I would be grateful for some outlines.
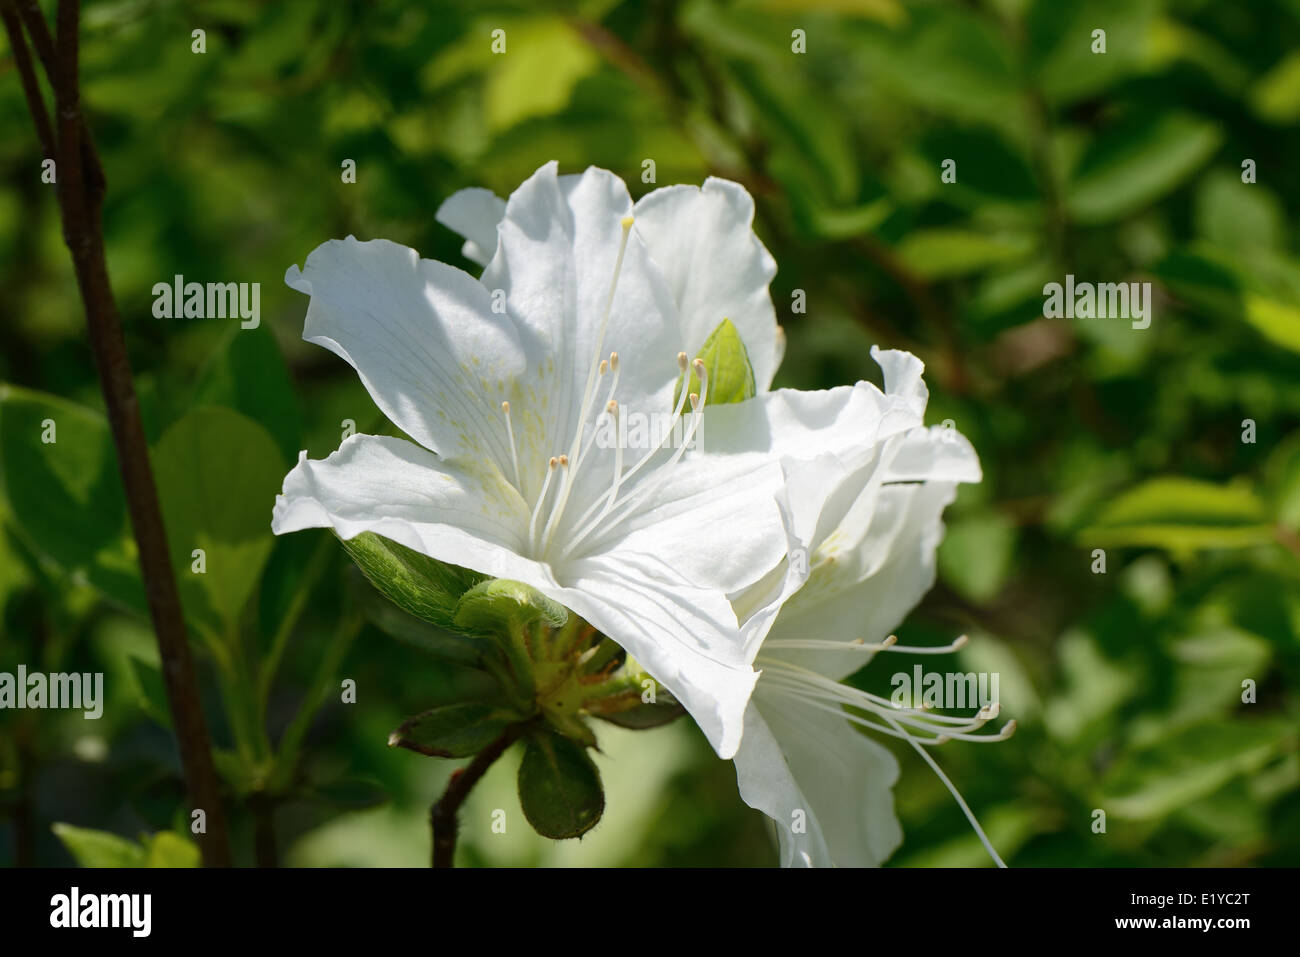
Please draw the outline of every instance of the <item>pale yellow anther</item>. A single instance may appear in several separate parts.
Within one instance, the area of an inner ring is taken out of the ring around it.
[[[507,416],[510,412],[510,405],[508,401],[503,400],[501,404],[501,409]]]
[[[631,215],[627,215],[621,221],[621,226],[625,231],[630,229],[634,223],[634,217]]]
[[[615,351],[610,353],[609,362],[609,366],[611,370],[617,370],[619,362],[619,356],[617,351]]]
[[[677,361],[680,369],[683,373],[688,368],[688,355],[684,352],[678,352]]]
[[[559,461],[557,457],[552,456],[549,460],[549,468],[554,469],[557,465]]]
[[[690,404],[693,411],[698,411],[699,403],[699,395],[696,393],[690,393],[689,398]]]
[[[606,374],[608,370],[608,364],[606,360],[602,360],[599,365],[598,374],[602,376]]]
[[[889,647],[897,643],[898,639],[896,635],[891,634],[881,642],[882,647]]]
[[[567,467],[569,463],[568,455],[563,454],[558,457],[558,464],[562,467]]]
[[[607,413],[614,415],[618,412],[618,401],[611,399],[607,404],[606,409]]]
[[[697,376],[702,380],[707,377],[707,372],[705,364],[701,359],[697,358],[693,361],[692,366]]]

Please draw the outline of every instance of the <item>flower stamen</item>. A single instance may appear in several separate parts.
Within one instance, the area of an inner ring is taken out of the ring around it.
[[[517,453],[516,442],[512,426],[509,401],[502,400],[501,407],[505,421],[514,474],[515,486],[522,497],[523,487],[520,468]]]
[[[967,804],[927,749],[954,740],[988,743],[1007,740],[1016,730],[1016,720],[1010,720],[995,734],[974,734],[1001,713],[1000,702],[986,703],[973,718],[933,714],[925,708],[900,707],[880,696],[845,685],[815,671],[762,653],[754,664],[762,670],[759,687],[765,692],[799,701],[804,706],[836,715],[856,726],[906,741],[926,762],[953,796],[990,857],[1000,867],[1006,866],[995,850]],[[881,643],[867,643],[858,638],[848,642],[807,639],[772,640],[764,644],[763,652],[776,650],[849,651],[873,654],[877,651],[903,651],[916,654],[952,652],[969,642],[964,634],[949,645],[936,648],[898,646],[896,636],[891,635]],[[917,738],[908,728],[933,736]],[[888,727],[870,719],[868,715],[885,722]]]

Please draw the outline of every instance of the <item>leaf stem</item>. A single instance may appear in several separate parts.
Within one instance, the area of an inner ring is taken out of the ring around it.
[[[488,769],[523,733],[529,723],[523,722],[509,727],[495,740],[478,753],[468,765],[454,772],[443,794],[431,808],[430,821],[432,832],[432,867],[437,868],[450,868],[454,866],[454,858],[458,834],[458,811],[474,785],[481,779]]]

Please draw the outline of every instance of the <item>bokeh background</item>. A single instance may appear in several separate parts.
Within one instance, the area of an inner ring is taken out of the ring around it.
[[[270,502],[300,448],[319,458],[337,447],[345,419],[370,432],[387,426],[347,365],[299,338],[307,300],[282,284],[283,271],[328,237],[386,237],[458,265],[460,240],[433,220],[442,199],[469,184],[506,194],[545,160],[616,170],[639,196],[647,158],[660,185],[729,176],[755,194],[758,233],[780,264],[771,292],[790,344],[777,384],[810,389],[877,376],[870,345],[910,349],[927,361],[932,422],[951,419],[979,450],[986,478],[951,507],[937,585],[899,633],[908,644],[972,635],[954,670],[995,670],[1018,735],[1001,745],[946,744],[935,753],[1012,866],[1300,864],[1300,430],[1300,184],[1300,3],[1295,0],[935,0],[596,0],[573,3],[87,0],[83,20],[84,97],[107,173],[106,245],[181,574],[240,861],[253,861],[253,807],[271,807],[280,861],[300,865],[424,865],[428,810],[452,764],[386,747],[387,734],[450,674],[418,650],[420,634],[361,585],[327,532],[271,538]],[[106,713],[0,711],[0,863],[52,865],[91,860],[185,861],[179,842],[138,838],[186,827],[179,774],[80,303],[8,47],[0,67],[0,670],[105,671]],[[650,733],[600,729],[609,810],[585,840],[556,845],[531,835],[518,812],[509,757],[497,765],[466,806],[462,864],[767,865],[776,859],[764,818],[738,801],[733,773],[686,720]],[[906,840],[890,865],[988,864],[953,800],[915,755],[902,748],[897,805]],[[1119,320],[1044,320],[1042,286],[1069,274],[1090,282],[1153,281],[1156,317],[1146,331]],[[153,317],[151,287],[178,274],[195,281],[261,282],[262,323]],[[883,655],[853,680],[880,693],[912,660]],[[233,575],[188,576],[190,541]],[[40,420],[58,421],[58,445],[40,445]],[[57,823],[114,833],[126,842],[55,828]],[[489,833],[494,808],[507,810],[507,834]],[[341,679],[356,680],[357,703],[340,702]],[[492,30],[506,30],[507,53],[491,53]],[[943,160],[956,160],[957,183],[940,182]],[[806,292],[807,314],[791,312],[794,289]],[[792,53],[793,30],[805,30],[807,53]],[[341,182],[343,160],[356,161],[356,183]],[[206,54],[190,51],[197,28],[206,30]],[[1107,810],[1106,833],[1093,833],[1095,808]]]

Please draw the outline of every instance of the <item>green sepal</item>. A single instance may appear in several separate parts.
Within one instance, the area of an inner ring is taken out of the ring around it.
[[[685,710],[663,686],[655,682],[653,701],[646,702],[644,681],[654,681],[630,659],[628,665],[616,675],[600,685],[595,694],[586,701],[585,710],[592,716],[624,728],[641,730],[653,728],[669,723],[684,714]]]
[[[605,800],[599,772],[584,746],[570,739],[539,728],[526,738],[526,749],[518,771],[518,792],[524,815],[535,831],[545,837],[556,840],[580,837],[598,822],[603,813]]]
[[[754,397],[757,393],[753,370],[744,344],[735,326],[728,318],[724,318],[708,337],[696,357],[703,362],[707,373],[708,383],[705,405],[715,405],[737,403]],[[684,379],[688,380],[687,393],[701,394],[701,382],[692,367],[679,376],[674,396],[675,403],[680,397]]]
[[[477,667],[482,665],[486,647],[480,639],[455,634],[440,626],[416,617],[386,598],[382,593],[362,581],[364,577],[359,568],[349,569],[349,582],[359,609],[366,620],[387,635],[440,661],[464,666]]]
[[[464,632],[494,635],[509,634],[535,622],[551,628],[560,628],[569,619],[567,610],[535,589],[520,582],[504,579],[491,579],[481,582],[464,593],[456,606],[452,620],[453,627]]]
[[[671,722],[685,713],[685,709],[669,695],[664,693],[652,704],[643,703],[638,695],[632,704],[625,708],[614,707],[610,710],[601,710],[602,704],[594,701],[588,711],[592,716],[627,729],[642,730],[659,727]]]
[[[391,734],[388,742],[391,747],[401,747],[430,756],[452,758],[464,757],[475,754],[502,735],[510,725],[519,722],[520,716],[511,709],[480,702],[458,702],[441,705],[408,719]]]
[[[342,540],[342,545],[369,581],[397,606],[416,617],[444,628],[453,628],[457,605],[463,595],[485,580],[481,574],[436,560],[374,533],[364,532],[350,539]]]

